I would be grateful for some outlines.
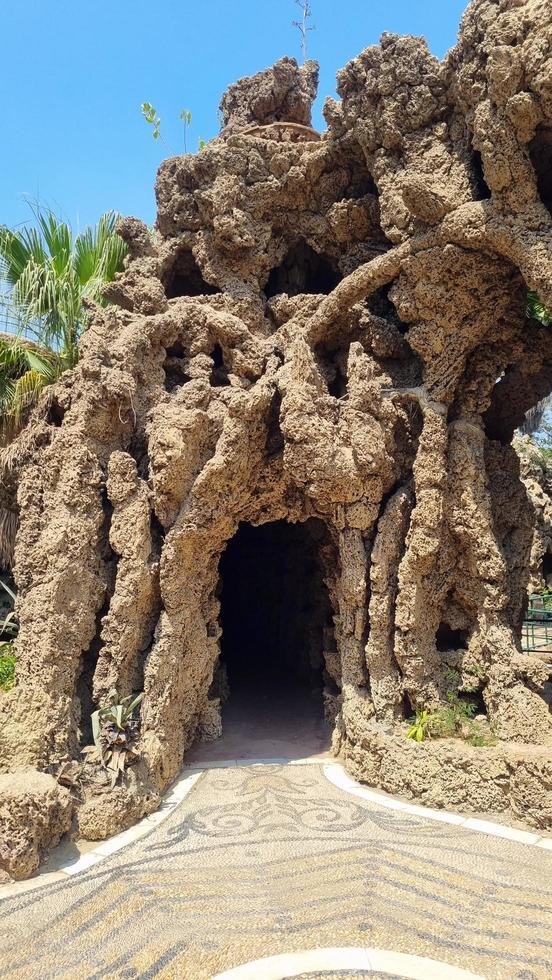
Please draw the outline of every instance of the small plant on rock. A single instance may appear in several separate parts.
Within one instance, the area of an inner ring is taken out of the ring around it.
[[[429,738],[445,738],[458,737],[462,738],[475,747],[493,745],[496,741],[495,736],[473,719],[478,709],[476,702],[466,700],[460,696],[457,690],[448,690],[446,696],[447,701],[432,711],[425,709],[418,709],[415,716],[409,720],[411,725],[406,737],[420,742]]]
[[[185,108],[181,110],[179,118],[183,122],[184,132],[184,152],[187,153],[187,132],[192,120],[192,115],[189,110]]]
[[[417,710],[415,717],[410,719],[411,726],[406,737],[421,743],[429,734],[428,729],[430,725],[432,717],[429,710]]]
[[[118,778],[124,774],[125,768],[131,758],[139,755],[133,746],[138,730],[138,721],[134,716],[135,710],[142,701],[144,694],[132,695],[120,699],[116,689],[111,689],[108,694],[106,704],[91,715],[94,746],[86,749],[92,761],[99,761],[111,775],[111,787],[115,786]]]
[[[154,106],[148,102],[143,102],[140,107],[143,116],[145,120],[152,128],[152,135],[155,140],[159,139],[161,136],[160,126],[161,128],[161,120]]]

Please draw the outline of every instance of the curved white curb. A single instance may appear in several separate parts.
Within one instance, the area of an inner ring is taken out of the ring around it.
[[[278,955],[252,961],[217,975],[211,980],[281,980],[311,972],[326,972],[344,970],[361,970],[366,973],[375,972],[392,974],[410,980],[486,980],[483,977],[439,961],[408,954],[375,948],[349,947],[334,947],[307,950]]]
[[[46,868],[40,871],[36,877],[0,886],[0,899],[16,896],[78,874],[97,864],[109,856],[145,836],[166,819],[188,794],[202,774],[204,770],[191,772],[185,771],[172,785],[164,797],[158,810],[143,818],[130,828],[100,843],[97,847],[50,873]],[[55,850],[50,853],[55,856]]]
[[[552,850],[552,838],[541,838],[538,834],[512,827],[506,824],[500,824],[444,810],[438,810],[419,805],[409,803],[363,785],[350,776],[342,765],[338,763],[324,764],[323,770],[327,779],[339,789],[386,808],[399,811],[432,820],[452,824],[493,836],[503,838],[530,845]]]
[[[324,774],[331,783],[340,789],[378,805],[429,819],[462,826],[472,830],[530,845],[552,850],[552,838],[541,838],[537,834],[500,824],[465,816],[444,810],[437,810],[405,802],[394,797],[368,788],[354,780],[339,763],[326,763],[316,756],[301,759],[271,758],[218,760],[200,765],[185,766],[163,799],[158,810],[140,820],[137,824],[99,844],[96,848],[81,855],[73,861],[51,872],[44,868],[36,877],[0,886],[0,899],[11,897],[63,880],[86,870],[151,832],[157,826],[164,821],[185,798],[203,773],[209,769],[261,765],[322,765]]]

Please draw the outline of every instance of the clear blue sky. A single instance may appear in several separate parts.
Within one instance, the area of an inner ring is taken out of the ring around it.
[[[155,142],[138,109],[143,100],[153,103],[161,116],[165,138],[174,154],[182,151],[182,134],[177,116],[184,105],[194,113],[188,147],[195,150],[199,136],[207,140],[218,132],[217,109],[221,94],[230,82],[266,67],[285,54],[300,57],[298,33],[291,25],[299,10],[291,0],[35,0],[4,0],[2,7],[2,73],[4,93],[0,153],[0,223],[11,225],[30,219],[25,194],[59,211],[77,228],[94,221],[104,211],[112,208],[152,222],[156,214],[153,187],[156,170],[162,158],[172,153],[159,142]],[[321,72],[315,125],[322,127],[321,106],[325,96],[335,94],[335,72],[367,45],[375,43],[383,31],[426,35],[431,50],[440,57],[455,43],[458,25],[466,0],[312,0],[316,31],[309,35],[309,56],[320,60]]]

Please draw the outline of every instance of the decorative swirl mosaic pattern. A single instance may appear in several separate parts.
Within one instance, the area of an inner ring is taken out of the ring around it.
[[[483,835],[462,828],[384,809],[367,801],[351,799],[325,779],[319,767],[274,765],[207,770],[183,803],[151,834],[71,881],[54,884],[3,902],[0,911],[0,974],[13,980],[173,978],[201,980],[262,957],[323,946],[371,946],[429,957],[495,980],[544,980],[552,975],[552,853]],[[352,975],[333,970],[315,976]]]

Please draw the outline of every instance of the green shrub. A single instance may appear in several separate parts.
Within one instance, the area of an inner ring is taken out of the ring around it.
[[[493,745],[497,741],[493,734],[488,732],[473,719],[478,707],[476,703],[462,698],[456,690],[448,690],[446,696],[446,704],[442,704],[434,710],[418,709],[414,718],[409,719],[410,725],[407,738],[420,742],[428,738],[460,737],[475,747]]]
[[[12,688],[14,681],[16,658],[12,651],[12,643],[5,643],[0,645],[0,691],[7,692]]]
[[[530,291],[527,294],[526,315],[530,318],[535,320],[546,326],[552,325],[552,315],[550,312],[544,305],[536,292]]]

